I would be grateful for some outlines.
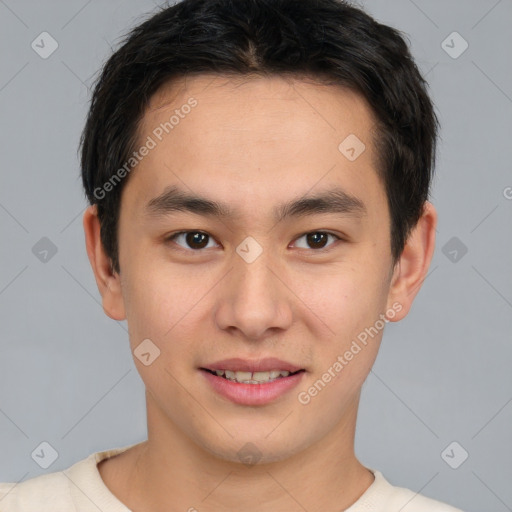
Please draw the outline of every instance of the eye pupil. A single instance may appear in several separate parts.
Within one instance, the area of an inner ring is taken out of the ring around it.
[[[186,234],[186,238],[187,244],[192,247],[197,248],[202,248],[207,245],[207,239],[208,235],[198,232],[190,232]],[[206,239],[206,243],[202,244],[203,243]],[[196,247],[198,246],[195,244],[197,244],[201,247]]]
[[[311,233],[307,235],[308,244],[312,245],[318,249],[318,245],[319,241],[321,246],[320,249],[324,247],[327,240],[327,233],[316,232],[315,233]]]

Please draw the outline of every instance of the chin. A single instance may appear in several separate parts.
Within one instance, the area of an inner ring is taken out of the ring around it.
[[[306,439],[301,439],[305,432],[295,433],[283,429],[281,432],[273,431],[278,421],[262,434],[260,429],[246,430],[242,429],[236,430],[233,438],[225,436],[217,443],[211,439],[202,439],[201,446],[213,456],[226,462],[240,464],[247,467],[273,463],[285,460],[306,448],[313,443],[308,443]]]

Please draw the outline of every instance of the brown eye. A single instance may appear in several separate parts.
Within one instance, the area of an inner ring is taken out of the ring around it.
[[[305,237],[306,241],[306,247],[302,246],[301,248],[321,250],[334,244],[332,244],[326,245],[330,236],[337,240],[341,240],[341,238],[331,233],[320,231],[315,232],[310,232],[303,235],[296,240],[299,240]]]
[[[176,241],[177,245],[186,249],[192,249],[198,251],[207,247],[211,237],[206,233],[198,231],[185,231],[174,234],[167,239],[169,241],[175,241],[179,239],[184,240],[186,245],[183,245],[177,242]]]
[[[308,244],[314,248],[323,248],[327,242],[328,236],[326,233],[322,233],[318,232],[316,233],[311,233],[307,235],[307,240]]]

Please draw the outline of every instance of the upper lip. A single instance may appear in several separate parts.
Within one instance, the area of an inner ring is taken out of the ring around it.
[[[290,374],[303,369],[303,368],[277,358],[266,358],[255,360],[249,360],[238,358],[232,358],[219,361],[203,366],[202,368],[215,371],[216,370],[244,371],[249,372],[264,372],[274,370],[290,371]]]

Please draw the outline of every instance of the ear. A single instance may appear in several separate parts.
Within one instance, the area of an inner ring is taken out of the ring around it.
[[[393,309],[398,312],[390,321],[399,321],[407,315],[418,292],[427,274],[434,251],[437,220],[437,213],[431,202],[425,201],[422,215],[410,234],[407,240],[399,260],[395,266],[390,284],[387,307]],[[397,307],[392,308],[392,304],[401,304],[401,310]]]
[[[102,303],[104,311],[109,317],[115,320],[125,320],[125,312],[124,303],[121,291],[120,275],[112,270],[111,265],[111,259],[105,252],[100,235],[100,223],[98,218],[96,205],[92,205],[87,208],[83,217],[83,223],[87,253],[92,267],[98,288],[102,298]]]

